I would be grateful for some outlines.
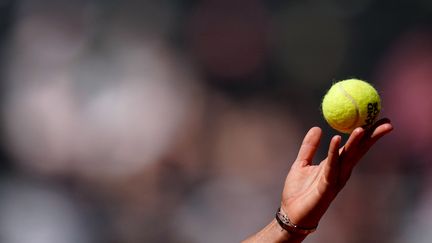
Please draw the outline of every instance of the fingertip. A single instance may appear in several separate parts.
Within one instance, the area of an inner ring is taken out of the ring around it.
[[[329,154],[330,152],[334,152],[338,151],[339,147],[340,147],[341,141],[342,140],[341,136],[337,135],[336,135],[332,137],[330,143],[329,150]]]
[[[311,142],[311,140],[319,139],[322,135],[322,129],[320,127],[316,126],[315,126],[311,128],[310,128],[308,132],[306,134],[303,141],[305,144],[305,142],[307,143]]]
[[[381,133],[386,134],[392,131],[393,129],[393,128],[392,124],[388,123],[386,123],[382,125],[378,128],[380,129]]]
[[[357,135],[359,135],[365,132],[365,129],[361,127],[357,127],[352,133],[352,134]]]
[[[352,139],[352,141],[357,141],[363,138],[366,133],[366,129],[362,127],[357,127],[357,128],[353,130],[353,131],[350,135],[349,141],[350,140]]]
[[[366,132],[365,128],[361,127],[356,127],[351,133],[344,147],[349,150],[351,147],[355,147],[362,139],[364,136]]]
[[[371,134],[375,133],[377,130],[380,131],[389,132],[394,129],[390,119],[386,118],[382,118],[376,122],[375,123],[369,130]]]
[[[340,135],[336,135],[332,137],[332,140],[336,143],[340,143],[342,138],[341,137]]]
[[[392,124],[391,123],[387,123],[383,125],[385,130],[389,132],[393,130],[394,128]]]
[[[392,124],[388,123],[384,123],[377,127],[373,132],[371,136],[373,138],[379,138],[389,133],[394,129]]]
[[[317,150],[322,136],[322,129],[316,126],[310,129],[307,133],[304,138],[297,157],[296,161],[300,162],[302,166],[304,166],[311,163],[314,155],[315,154]]]
[[[392,123],[390,119],[388,118],[385,118],[381,119],[377,122],[376,127],[379,128],[386,133],[387,133],[393,130],[394,128]]]
[[[317,133],[322,133],[322,129],[320,127],[316,126],[315,126],[311,128],[308,133],[312,132]]]
[[[328,155],[327,157],[326,164],[328,168],[326,171],[328,177],[330,178],[332,173],[332,168],[335,168],[337,165],[338,160],[339,162],[339,148],[342,138],[340,135],[336,135],[332,137],[328,151]]]

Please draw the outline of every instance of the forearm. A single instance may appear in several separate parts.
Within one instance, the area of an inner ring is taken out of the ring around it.
[[[254,235],[243,241],[242,243],[299,243],[303,241],[306,237],[306,235],[294,234],[287,231],[282,228],[274,218],[266,227]]]

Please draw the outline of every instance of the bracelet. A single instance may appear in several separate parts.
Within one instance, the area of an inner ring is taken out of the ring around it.
[[[281,212],[281,208],[279,207],[276,213],[275,217],[280,226],[285,230],[291,232],[291,233],[295,233],[305,235],[312,233],[315,231],[316,231],[317,227],[309,228],[303,228],[291,222],[287,215],[286,215]]]

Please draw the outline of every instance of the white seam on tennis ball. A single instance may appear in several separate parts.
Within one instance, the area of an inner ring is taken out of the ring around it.
[[[355,121],[346,129],[352,129],[358,122],[360,116],[359,111],[359,107],[355,99],[343,88],[342,84],[338,83],[338,86],[341,91],[345,97],[347,97],[355,107],[356,111],[356,116]]]

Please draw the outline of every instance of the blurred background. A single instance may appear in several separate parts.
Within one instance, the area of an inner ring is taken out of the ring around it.
[[[335,80],[354,77],[370,81],[381,93],[383,100],[382,116],[392,119],[396,131],[375,146],[358,167],[348,185],[323,218],[318,231],[304,242],[361,243],[429,243],[432,239],[432,125],[432,2],[428,0],[377,1],[367,0],[346,1],[330,0],[286,1],[270,0],[148,0],[144,1],[86,0],[71,1],[39,0],[0,0],[0,102],[1,106],[0,145],[0,243],[127,243],[160,242],[164,243],[239,242],[271,221],[279,203],[284,179],[305,133],[311,126],[321,126],[324,131],[323,145],[316,158],[317,163],[324,157],[330,137],[336,133],[323,120],[320,109],[322,96]]]

